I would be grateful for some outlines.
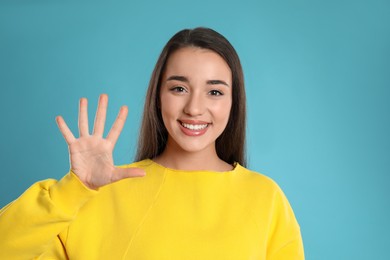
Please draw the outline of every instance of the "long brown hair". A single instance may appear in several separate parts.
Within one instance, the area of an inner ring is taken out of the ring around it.
[[[219,158],[230,164],[237,162],[246,167],[246,100],[242,67],[238,56],[234,48],[226,38],[217,32],[208,28],[199,27],[194,29],[185,29],[175,34],[167,43],[163,49],[159,57],[152,73],[146,97],[142,122],[140,132],[136,157],[136,162],[147,158],[151,159],[162,153],[167,143],[168,133],[164,125],[160,109],[160,88],[161,78],[165,68],[165,65],[170,55],[178,49],[186,47],[197,47],[211,50],[219,54],[223,58],[230,68],[232,73],[232,105],[229,120],[225,129],[221,135],[216,139],[216,150]]]

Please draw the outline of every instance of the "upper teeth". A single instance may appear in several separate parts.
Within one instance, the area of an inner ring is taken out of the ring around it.
[[[209,125],[207,124],[199,124],[195,125],[184,123],[181,124],[186,128],[190,129],[191,130],[200,130],[205,128]]]

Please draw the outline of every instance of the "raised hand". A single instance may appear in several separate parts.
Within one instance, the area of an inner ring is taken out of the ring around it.
[[[88,117],[88,102],[86,98],[81,98],[79,108],[79,118],[78,122],[79,128],[79,138],[75,138],[73,134],[61,116],[56,117],[57,124],[68,145],[70,160],[70,165],[71,169],[88,188],[95,189],[122,179],[132,177],[140,177],[146,175],[142,169],[134,168],[118,168],[114,166],[113,158],[112,154],[118,138],[123,128],[128,112],[127,106],[122,106],[114,123],[106,138],[103,137],[108,101],[108,95],[102,94],[99,99],[98,106],[95,118],[93,133],[89,134]]]

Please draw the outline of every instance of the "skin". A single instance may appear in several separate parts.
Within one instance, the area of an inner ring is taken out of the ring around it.
[[[163,153],[153,160],[169,168],[185,170],[207,170],[222,171],[231,170],[232,166],[221,160],[217,155],[215,144],[216,139],[220,136],[227,124],[232,103],[232,73],[227,63],[216,53],[210,50],[193,47],[185,47],[174,52],[168,59],[161,83],[160,100],[162,117],[168,132],[167,146]],[[182,127],[183,122],[200,128],[208,124],[204,130],[188,130]]]
[[[79,138],[75,138],[73,134],[61,116],[56,117],[57,124],[68,145],[71,171],[76,174],[81,181],[90,189],[97,189],[103,186],[126,178],[137,177],[141,177],[146,174],[143,170],[135,168],[129,168],[125,169],[115,167],[112,154],[117,140],[123,128],[128,112],[127,106],[122,106],[113,125],[106,138],[103,137],[108,100],[107,94],[102,94],[99,99],[94,126],[92,134],[89,133],[87,105],[87,98],[81,98],[79,108]]]

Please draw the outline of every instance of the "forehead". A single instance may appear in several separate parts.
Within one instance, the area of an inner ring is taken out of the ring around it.
[[[177,50],[170,54],[167,61],[165,68],[163,77],[167,77],[172,73],[176,74],[180,74],[184,76],[191,76],[218,77],[222,77],[226,80],[231,79],[231,71],[229,66],[226,62],[220,55],[215,52],[211,50],[202,48],[194,47],[185,47]]]

